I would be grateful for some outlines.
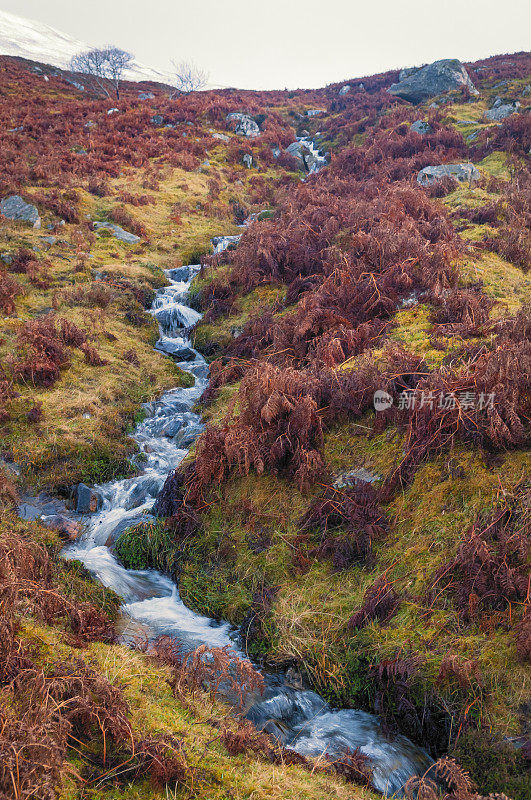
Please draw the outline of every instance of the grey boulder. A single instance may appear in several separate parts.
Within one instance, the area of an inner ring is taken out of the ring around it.
[[[454,178],[460,182],[469,182],[477,180],[481,177],[480,173],[472,163],[461,163],[457,164],[449,164],[434,166],[428,166],[419,171],[417,178],[417,182],[424,187],[438,181],[445,177],[450,177]]]
[[[500,121],[508,117],[517,112],[521,104],[517,102],[513,103],[495,103],[492,108],[486,111],[484,115],[485,119],[489,121]]]
[[[138,97],[138,99],[143,101],[145,100],[154,99],[155,95],[151,92],[139,92]]]
[[[303,148],[300,142],[297,141],[292,143],[286,148],[286,152],[293,157],[298,161],[301,168],[304,168],[304,159]]]
[[[334,482],[333,486],[336,488],[342,488],[351,487],[357,483],[367,483],[371,484],[380,480],[381,476],[368,470],[364,467],[360,467],[340,474]]]
[[[242,160],[243,165],[248,169],[251,169],[253,164],[253,156],[247,153],[243,155]]]
[[[57,514],[50,515],[41,517],[41,524],[48,528],[56,531],[61,538],[68,540],[76,540],[81,535],[81,526],[75,521],[65,515]]]
[[[430,125],[426,122],[421,120],[416,120],[411,124],[410,129],[420,135],[425,135],[431,133],[432,130]]]
[[[25,202],[19,195],[12,195],[4,198],[0,201],[0,213],[8,219],[27,223],[31,225],[36,229],[40,229],[41,225],[41,221],[38,210],[36,206]]]
[[[111,232],[114,236],[114,237],[123,242],[130,244],[134,244],[140,242],[141,238],[134,234],[126,231],[117,224],[105,222],[93,222],[95,230],[106,230]]]
[[[340,96],[343,96],[347,94],[351,91],[351,87],[348,83],[340,88],[339,93]]]
[[[155,114],[157,115],[153,115],[151,119],[151,123],[156,126],[160,126],[163,125],[164,121],[164,117],[159,114]]]
[[[75,488],[73,494],[76,512],[80,514],[85,514],[97,512],[101,506],[101,498],[95,491],[88,486],[80,482]]]
[[[226,120],[233,129],[236,134],[242,135],[251,138],[257,137],[260,133],[260,129],[257,123],[248,115],[241,113],[231,113],[227,115]]]
[[[413,103],[421,103],[430,98],[449,91],[458,89],[466,86],[472,94],[478,94],[466,70],[458,59],[444,59],[425,66],[414,71],[402,80],[388,88],[388,93]]]
[[[420,69],[419,67],[407,67],[409,68],[404,68],[400,70],[399,75],[399,82],[403,81],[412,75]]]

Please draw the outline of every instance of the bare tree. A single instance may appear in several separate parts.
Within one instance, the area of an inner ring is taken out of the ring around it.
[[[172,60],[174,70],[176,90],[170,96],[171,100],[178,92],[189,93],[205,88],[209,79],[209,73],[196,66],[193,61],[183,61],[178,63]]]
[[[84,74],[90,76],[94,88],[105,95],[106,97],[110,97],[110,93],[107,78],[105,72],[105,59],[103,50],[96,49],[82,52],[76,55],[71,59],[70,66],[72,71]]]
[[[132,54],[113,46],[106,47],[106,61],[108,78],[113,86],[117,99],[120,99],[120,83],[126,70],[133,65],[134,59]]]
[[[131,66],[134,60],[133,55],[114,46],[108,46],[104,48],[82,52],[73,57],[69,67],[74,71],[90,76],[95,89],[107,97],[111,97],[111,90],[116,94],[118,100],[120,96],[120,83],[127,68]]]

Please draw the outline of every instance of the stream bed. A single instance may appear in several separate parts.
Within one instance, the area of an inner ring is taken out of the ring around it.
[[[122,639],[127,642],[128,631],[142,629],[151,640],[162,634],[170,635],[182,648],[191,650],[203,644],[213,647],[229,646],[242,658],[237,631],[227,623],[220,623],[192,611],[182,602],[177,585],[166,576],[152,570],[126,570],[115,557],[111,548],[119,535],[130,526],[153,519],[151,510],[168,474],[177,467],[203,428],[201,417],[192,410],[208,384],[209,368],[203,357],[192,346],[186,332],[201,316],[186,304],[189,287],[200,266],[190,265],[166,271],[169,284],[158,291],[151,312],[159,322],[160,336],[155,348],[175,359],[179,366],[194,376],[195,386],[167,391],[157,400],[144,405],[145,419],[137,425],[134,436],[143,457],[136,462],[140,473],[132,478],[114,481],[94,487],[101,498],[101,510],[83,517],[84,531],[80,538],[62,551],[65,558],[79,560],[102,583],[122,596]],[[288,747],[306,756],[326,755],[333,758],[356,748],[369,757],[373,771],[373,787],[388,796],[402,794],[403,786],[411,776],[425,773],[432,761],[426,752],[403,736],[390,737],[384,734],[378,717],[359,710],[333,708],[313,691],[290,686],[283,674],[269,674],[261,671],[265,682],[264,694],[256,697],[246,712],[249,719],[259,728],[277,737]],[[213,244],[218,253],[237,242],[238,237],[219,237]]]

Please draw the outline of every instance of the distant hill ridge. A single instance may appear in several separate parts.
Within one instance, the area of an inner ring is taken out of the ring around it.
[[[52,65],[64,69],[68,69],[72,57],[81,51],[89,49],[93,46],[72,37],[44,23],[5,12],[0,10],[0,54],[19,57]],[[133,67],[125,72],[125,79],[132,81],[152,81],[162,83],[172,83],[174,78],[168,73],[164,73],[140,63],[136,63]]]

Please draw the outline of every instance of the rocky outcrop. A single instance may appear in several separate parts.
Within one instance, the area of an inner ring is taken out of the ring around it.
[[[517,113],[520,106],[520,102],[504,103],[498,97],[492,108],[486,111],[484,115],[485,120],[490,121],[500,121],[510,116],[515,113]]]
[[[82,514],[95,513],[101,506],[101,498],[94,490],[85,484],[81,483],[73,489],[73,500],[76,512]]]
[[[364,467],[359,467],[343,473],[340,473],[333,484],[334,487],[339,489],[348,488],[360,483],[367,483],[371,484],[381,480],[381,476],[368,470]]]
[[[480,173],[472,163],[461,163],[457,164],[449,164],[434,166],[428,166],[419,171],[417,177],[417,181],[420,185],[425,186],[438,181],[445,177],[450,177],[462,182],[469,182],[477,180],[481,177]]]
[[[61,538],[70,541],[76,540],[81,534],[81,527],[76,521],[69,518],[68,516],[59,514],[52,514],[54,515],[45,516],[40,519],[41,524],[48,528],[56,531]]]
[[[438,61],[416,70],[392,86],[387,90],[390,94],[416,104],[426,101],[430,98],[449,91],[467,87],[472,94],[478,94],[464,66],[456,59],[447,59]]]
[[[430,125],[426,122],[421,120],[416,120],[411,124],[410,129],[415,132],[421,135],[425,135],[431,133],[432,129]]]
[[[348,83],[340,88],[339,93],[340,96],[343,96],[347,94],[351,91],[351,87]]]
[[[241,113],[231,113],[227,115],[226,120],[229,124],[236,134],[245,136],[249,138],[254,138],[260,134],[260,128],[253,118],[248,115]]]
[[[140,242],[141,238],[138,236],[125,230],[116,224],[108,222],[94,222],[93,225],[96,230],[106,230],[112,233],[114,237],[123,242],[129,244],[134,244]]]
[[[287,153],[297,160],[301,169],[304,168],[304,161],[303,148],[300,142],[296,141],[288,145],[285,151]]]
[[[399,81],[401,82],[403,81],[412,75],[420,69],[420,67],[407,67],[409,68],[404,68],[400,70],[399,75]]]
[[[25,202],[22,197],[15,195],[4,197],[0,202],[0,213],[6,218],[15,221],[25,222],[31,225],[36,229],[40,229],[41,225],[41,221],[38,210],[36,206]]]

